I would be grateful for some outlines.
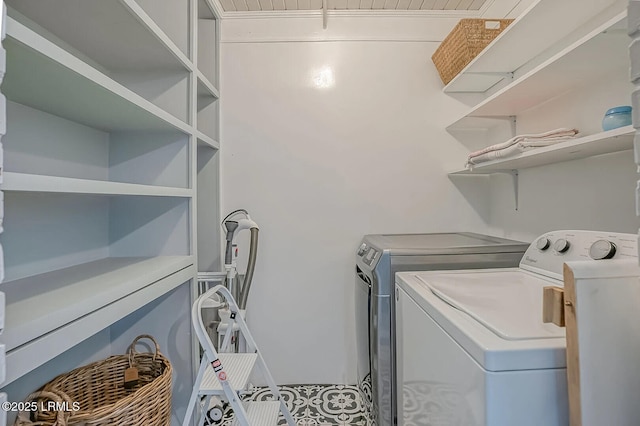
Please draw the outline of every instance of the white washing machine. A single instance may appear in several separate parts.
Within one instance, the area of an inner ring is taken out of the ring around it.
[[[405,272],[396,274],[396,324],[397,382],[400,387],[398,425],[446,426],[563,426],[568,424],[568,401],[566,377],[565,333],[564,328],[542,323],[542,289],[546,286],[562,286],[563,262],[581,260],[603,261],[625,258],[637,258],[637,235],[587,231],[556,231],[540,236],[526,251],[518,268],[447,271]]]

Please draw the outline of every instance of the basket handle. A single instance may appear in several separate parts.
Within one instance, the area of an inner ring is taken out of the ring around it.
[[[48,425],[53,426],[67,426],[67,421],[70,416],[70,412],[60,411],[57,412],[55,421],[52,425],[49,421],[32,421],[30,415],[34,412],[30,411],[20,411],[17,416],[15,424],[17,426],[44,426]],[[37,391],[31,394],[27,397],[26,401],[49,400],[58,403],[66,402],[70,404],[71,400],[63,391],[54,390],[56,391]],[[39,408],[37,412],[41,411]]]
[[[136,354],[140,354],[134,349],[139,340],[143,339],[147,339],[152,341],[155,347],[155,351],[153,355],[153,361],[156,362],[156,357],[160,351],[159,345],[153,336],[145,334],[137,336],[130,345],[128,349],[128,354],[129,366],[132,367],[134,359]]]

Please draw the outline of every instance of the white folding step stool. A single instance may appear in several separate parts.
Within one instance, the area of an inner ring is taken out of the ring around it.
[[[209,407],[210,400],[214,396],[226,400],[230,405],[235,415],[234,426],[277,426],[279,413],[282,413],[289,426],[295,426],[295,422],[282,397],[247,327],[246,323],[240,314],[240,310],[228,289],[222,285],[217,285],[198,297],[192,308],[192,320],[194,329],[204,353],[182,426],[189,426],[194,409],[198,409],[197,426],[204,424],[203,411]],[[218,354],[206,330],[202,317],[202,306],[216,294],[223,296],[230,310],[230,329],[235,323],[239,328],[239,332],[246,341],[246,353],[226,353],[231,344],[231,337],[234,333],[226,333]],[[273,395],[274,401],[260,402],[251,402],[241,401],[238,392],[245,389],[254,365],[261,371]]]

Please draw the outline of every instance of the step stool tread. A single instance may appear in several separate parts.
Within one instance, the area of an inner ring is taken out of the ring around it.
[[[254,366],[257,359],[257,354],[253,353],[220,353],[219,358],[226,374],[230,385],[233,389],[240,390],[244,389],[249,379],[249,376]],[[206,370],[200,388],[200,394],[219,394],[223,392],[222,386],[215,373],[212,367],[209,365]]]
[[[280,410],[280,403],[277,401],[268,401],[264,402],[250,402],[243,405],[245,410],[247,413],[247,417],[248,423],[252,426],[276,426],[278,421],[278,417]],[[233,422],[232,426],[238,426],[240,425],[237,419]]]

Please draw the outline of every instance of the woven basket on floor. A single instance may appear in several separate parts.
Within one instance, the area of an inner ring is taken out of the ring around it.
[[[432,56],[432,59],[444,84],[447,84],[468,64],[511,23],[514,19],[462,19],[454,28],[441,44]]]
[[[57,392],[38,391],[29,395],[25,401],[29,409],[18,413],[14,426],[67,426],[67,422],[70,412],[60,411],[53,413],[47,413],[33,409],[35,403],[35,407],[45,407],[48,402],[72,404],[67,395]]]
[[[21,426],[41,425],[72,426],[170,426],[171,405],[172,368],[170,362],[160,353],[158,345],[154,338],[148,335],[140,335],[129,345],[128,354],[115,356],[79,368],[55,378],[40,390],[59,395],[66,395],[70,401],[78,403],[79,410],[69,412],[65,423],[56,422],[57,412],[40,412],[31,423],[15,423]],[[131,366],[136,367],[139,373],[139,383],[130,389],[124,387],[124,371]],[[155,353],[140,353],[135,350],[136,343],[143,338],[151,340],[155,346]]]

